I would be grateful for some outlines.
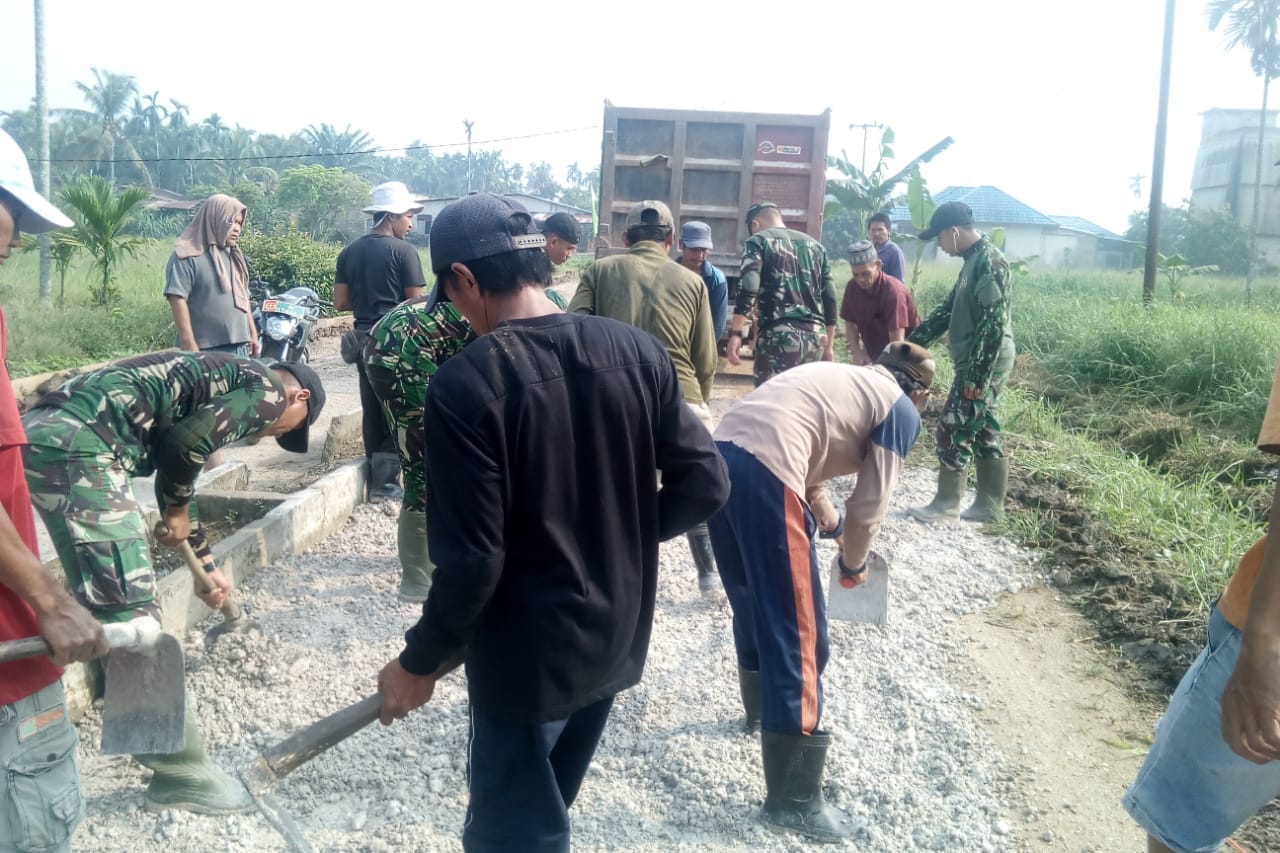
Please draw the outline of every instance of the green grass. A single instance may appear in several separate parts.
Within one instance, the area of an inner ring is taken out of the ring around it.
[[[34,252],[16,252],[0,269],[0,306],[4,309],[8,334],[7,359],[13,376],[18,377],[96,362],[167,347],[173,344],[172,322],[167,302],[162,294],[164,266],[172,247],[172,240],[152,244],[136,258],[123,263],[118,282],[122,300],[111,310],[90,305],[88,284],[94,275],[87,260],[80,259],[67,274],[65,306],[57,305],[60,285],[56,270],[53,277],[53,307],[43,307],[38,302],[38,255]]]

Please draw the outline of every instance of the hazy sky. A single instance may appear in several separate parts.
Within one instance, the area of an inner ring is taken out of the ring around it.
[[[197,120],[216,111],[226,124],[284,134],[323,122],[362,129],[388,149],[418,140],[440,147],[465,140],[463,118],[474,121],[473,138],[524,164],[544,159],[561,169],[576,160],[585,170],[598,164],[603,100],[626,106],[813,113],[832,108],[831,150],[861,158],[862,132],[849,124],[877,121],[894,127],[900,163],[950,134],[956,143],[924,170],[930,186],[993,184],[1049,215],[1078,215],[1122,231],[1130,212],[1147,204],[1148,181],[1137,198],[1130,177],[1151,174],[1164,7],[1162,0],[985,0],[975,3],[932,0],[838,3],[814,0],[608,4],[563,0],[547,4],[498,2],[337,4],[280,0],[220,0],[205,5],[152,0],[45,0],[50,104],[55,107],[83,105],[74,82],[92,80],[91,67],[135,75],[141,91],[186,102]],[[1164,200],[1173,204],[1188,196],[1203,110],[1214,107],[1257,108],[1262,92],[1244,50],[1224,51],[1220,34],[1207,31],[1204,0],[1180,0],[1175,40]],[[30,0],[8,0],[0,7],[5,41],[0,57],[0,111],[26,107],[34,96],[33,20]]]

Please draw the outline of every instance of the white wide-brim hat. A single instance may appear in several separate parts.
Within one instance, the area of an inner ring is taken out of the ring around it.
[[[56,228],[68,228],[73,226],[72,221],[52,204],[36,191],[26,156],[8,133],[0,130],[0,188],[15,197],[26,208],[18,213],[16,223],[20,233],[41,234]]]
[[[416,213],[423,210],[423,206],[416,201],[403,182],[394,181],[381,184],[373,188],[371,204],[362,209],[366,213],[379,213],[384,212],[398,215],[411,212]]]

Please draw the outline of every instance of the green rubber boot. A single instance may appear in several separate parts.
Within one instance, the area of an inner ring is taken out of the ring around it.
[[[956,471],[940,465],[938,476],[938,487],[936,496],[931,503],[925,506],[908,508],[908,513],[917,520],[927,523],[958,519],[960,515],[960,503],[966,484],[966,470]]]
[[[398,596],[403,601],[418,603],[425,601],[431,588],[434,567],[428,555],[426,513],[402,507],[399,518],[397,533],[397,545],[402,574]]]
[[[153,812],[176,809],[209,815],[220,815],[244,812],[254,808],[254,803],[249,793],[241,783],[218,768],[206,754],[194,711],[188,696],[184,724],[185,746],[180,752],[169,754],[141,754],[133,756],[138,762],[154,771],[145,799],[147,809]]]
[[[985,459],[980,458],[975,461],[976,477],[976,497],[974,503],[960,515],[963,520],[973,522],[992,522],[1001,520],[1004,515],[1004,503],[1008,482],[1009,466],[1007,457]]]

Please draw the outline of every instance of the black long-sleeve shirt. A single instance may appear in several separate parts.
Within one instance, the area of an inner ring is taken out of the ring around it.
[[[540,722],[559,718],[639,682],[650,637],[655,600],[659,544],[708,518],[729,496],[726,470],[709,434],[685,404],[671,359],[655,338],[637,329],[599,316],[556,314],[502,324],[441,366],[428,391],[425,413],[429,548],[437,569],[422,619],[408,633],[400,661],[410,673],[426,674],[465,652],[470,699],[480,714],[514,722]]]

